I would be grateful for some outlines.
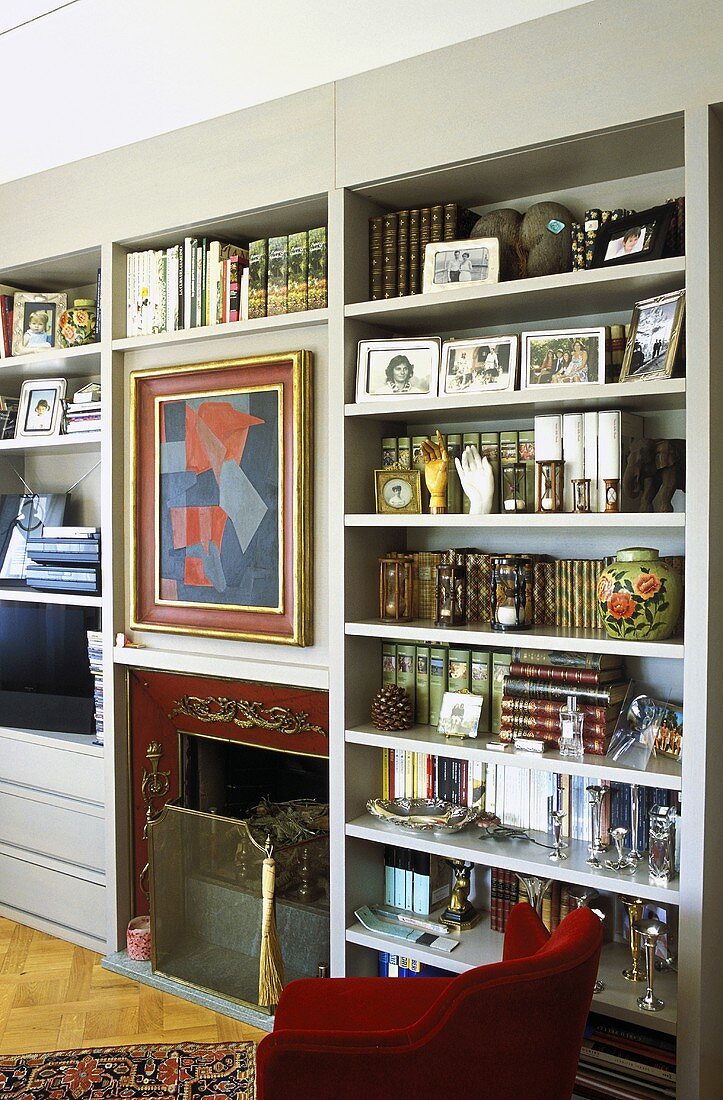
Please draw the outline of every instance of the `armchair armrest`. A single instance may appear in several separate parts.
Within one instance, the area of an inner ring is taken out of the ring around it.
[[[528,957],[533,955],[549,941],[550,934],[535,910],[526,902],[521,902],[514,906],[509,914],[505,934],[503,950],[503,961],[509,961]]]

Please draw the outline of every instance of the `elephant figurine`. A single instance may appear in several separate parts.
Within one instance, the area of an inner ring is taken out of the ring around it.
[[[677,489],[685,490],[685,441],[680,439],[654,439],[640,438],[633,441],[628,457],[623,477],[623,492],[633,499],[640,499],[639,512],[673,512],[671,499]]]

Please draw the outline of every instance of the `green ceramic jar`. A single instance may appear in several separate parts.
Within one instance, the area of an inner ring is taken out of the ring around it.
[[[58,322],[58,339],[61,347],[69,348],[95,342],[96,336],[96,302],[91,299],[76,299],[72,308],[68,308],[61,313]]]
[[[679,574],[659,558],[659,550],[639,547],[620,550],[617,554],[616,561],[605,569],[600,576],[597,589],[600,618],[608,635],[613,638],[655,641],[667,639],[672,635],[679,616],[682,593],[682,582]]]

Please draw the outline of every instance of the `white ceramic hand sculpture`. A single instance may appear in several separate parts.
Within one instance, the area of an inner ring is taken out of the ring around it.
[[[473,515],[488,514],[492,511],[494,492],[494,473],[489,459],[485,456],[481,456],[476,446],[468,445],[463,452],[461,458],[455,458],[455,462],[462,487],[470,502],[470,508],[469,513]]]

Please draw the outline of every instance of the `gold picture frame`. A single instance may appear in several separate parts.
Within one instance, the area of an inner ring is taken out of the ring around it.
[[[421,485],[421,473],[417,470],[400,468],[393,466],[375,470],[375,505],[377,514],[420,514],[422,510]]]
[[[634,305],[629,334],[621,367],[620,382],[672,378],[681,342],[685,309],[685,290],[679,290],[638,302]]]

